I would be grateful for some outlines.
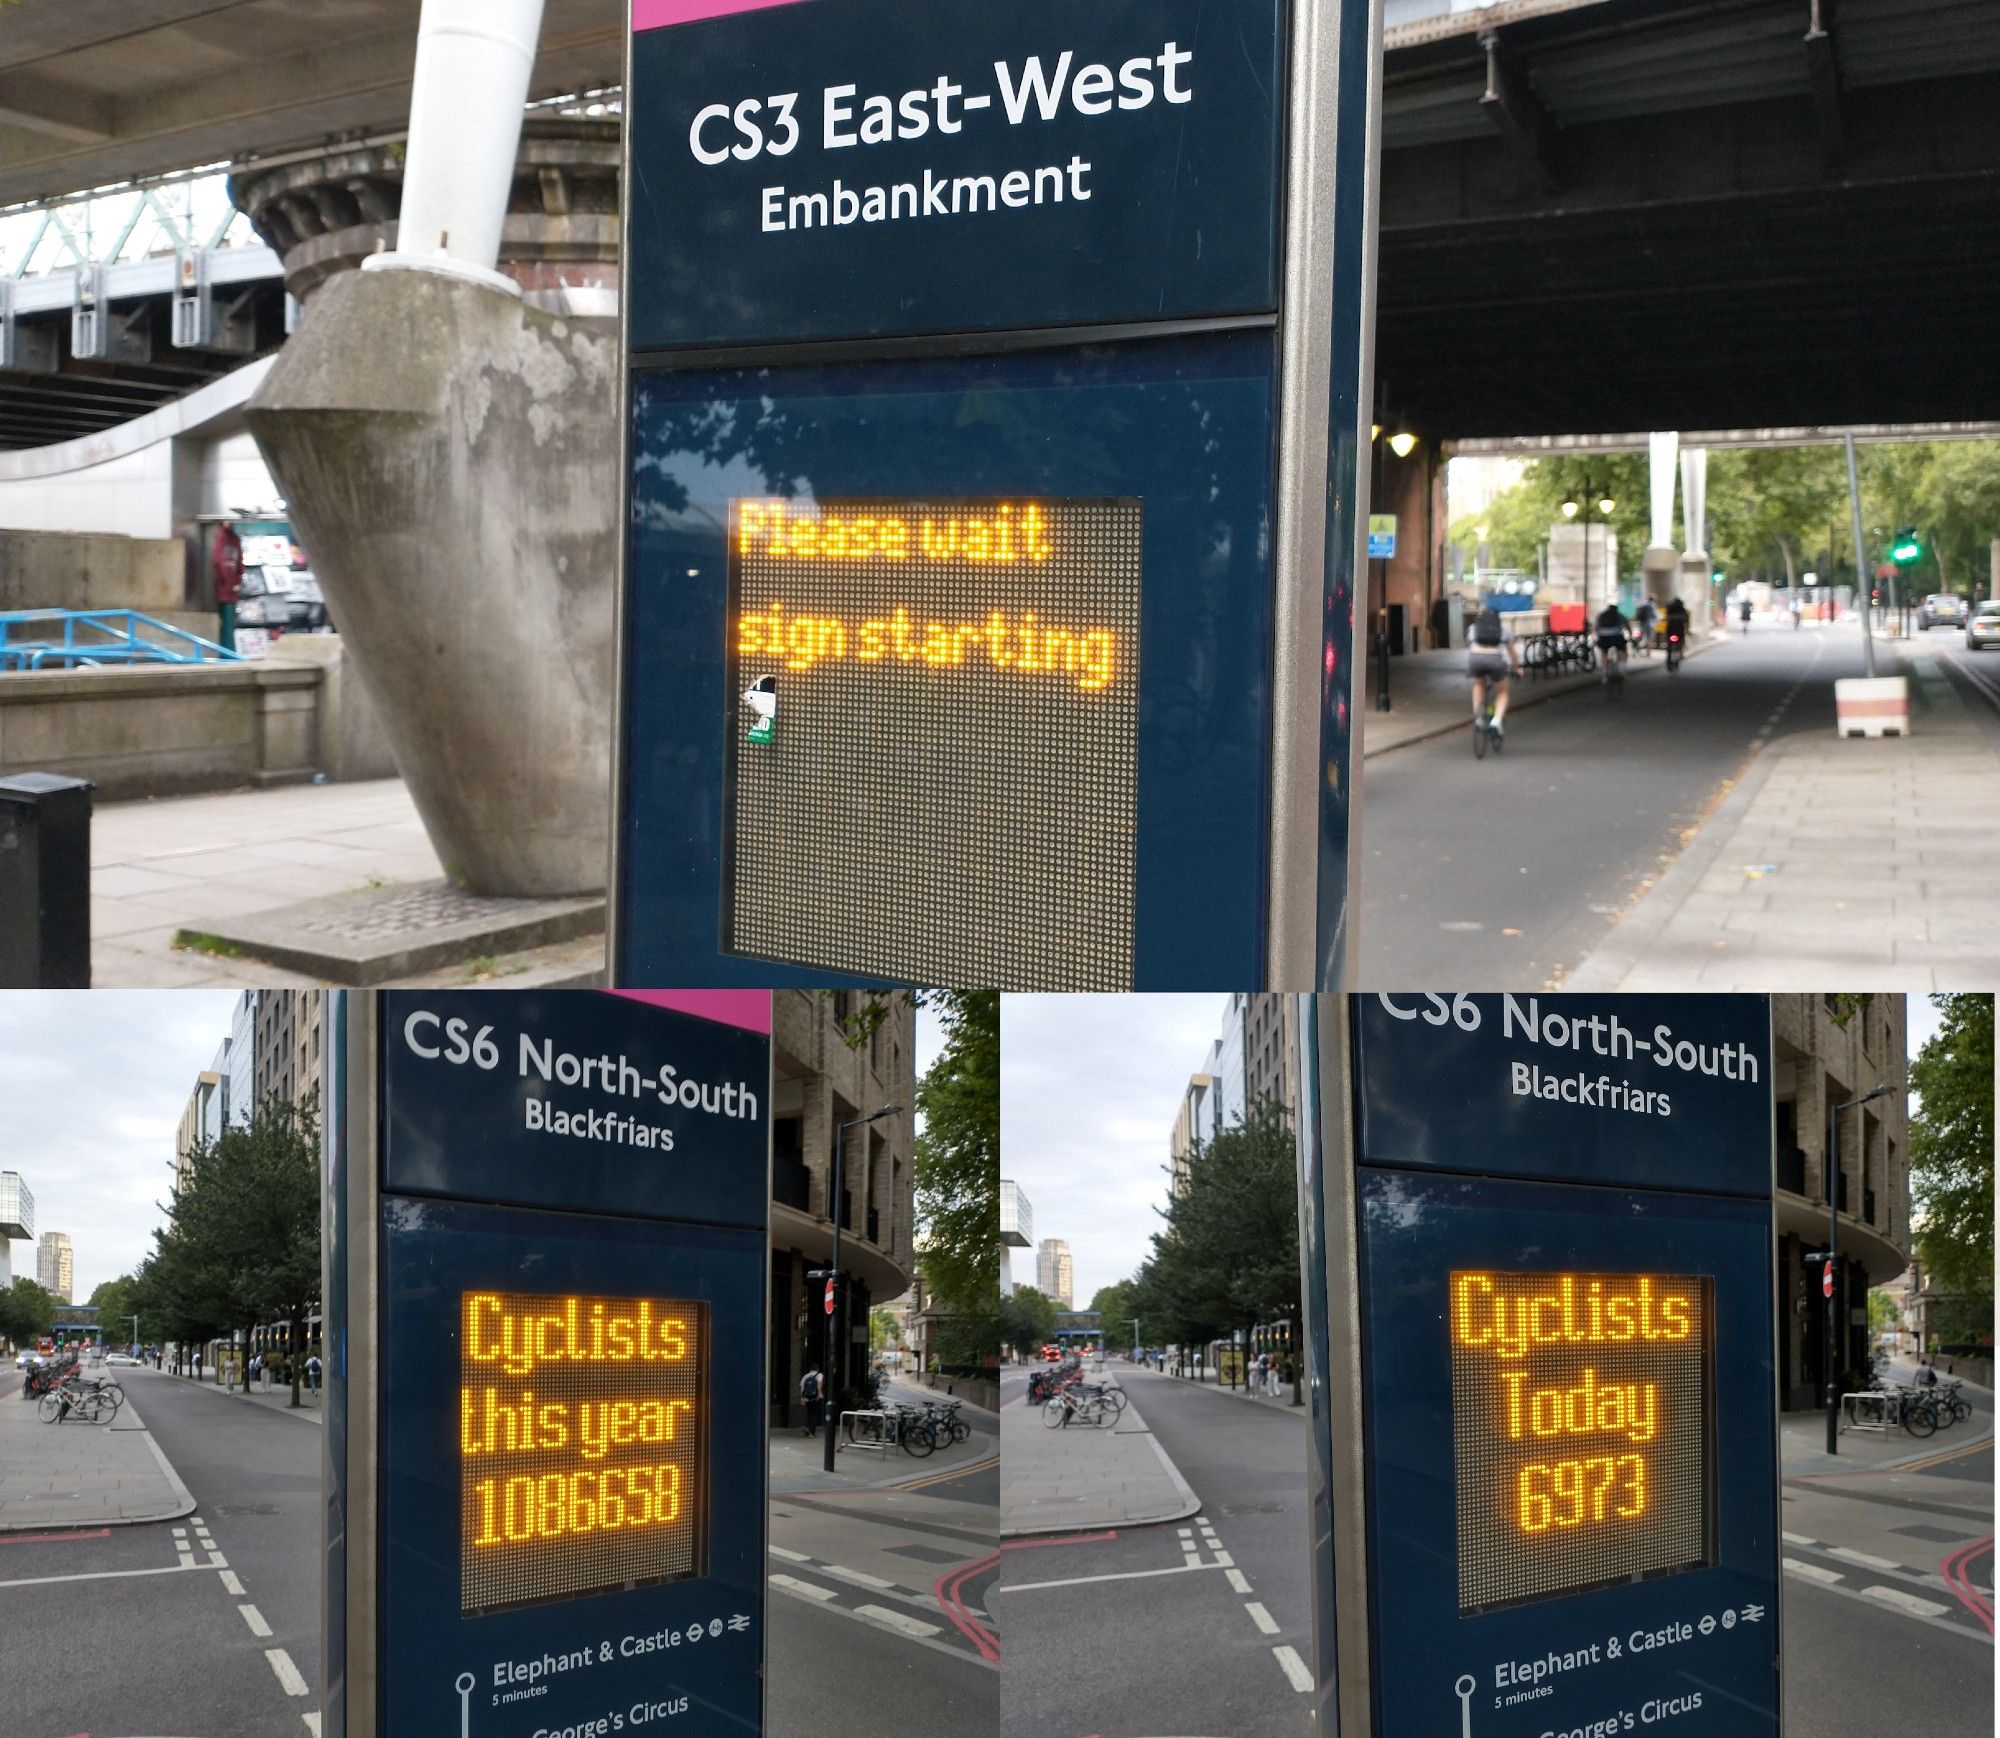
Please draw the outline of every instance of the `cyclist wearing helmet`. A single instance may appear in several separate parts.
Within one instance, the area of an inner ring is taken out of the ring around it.
[[[1689,612],[1686,604],[1678,595],[1667,602],[1665,613],[1665,623],[1668,633],[1678,635],[1684,643],[1687,636],[1689,621]]]
[[[1633,617],[1636,644],[1643,649],[1653,644],[1654,629],[1657,613],[1651,597],[1642,597]]]
[[[1512,635],[1500,613],[1489,604],[1479,610],[1468,632],[1468,673],[1472,681],[1475,724],[1483,717],[1488,685],[1493,684],[1493,716],[1491,728],[1495,736],[1502,735],[1509,691],[1509,676],[1518,670],[1518,657]]]
[[[1595,626],[1596,645],[1608,676],[1615,658],[1621,666],[1626,652],[1628,622],[1616,600],[1611,600],[1597,616]]]

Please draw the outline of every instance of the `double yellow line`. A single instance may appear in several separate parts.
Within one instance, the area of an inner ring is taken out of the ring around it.
[[[935,1473],[905,1482],[900,1482],[886,1488],[902,1491],[918,1490],[987,1469],[998,1465],[1000,1456],[996,1453],[974,1463],[941,1470]]]

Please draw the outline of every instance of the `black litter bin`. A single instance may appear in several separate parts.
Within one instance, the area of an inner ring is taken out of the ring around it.
[[[0,988],[88,988],[91,982],[90,821],[94,786],[86,781],[45,773],[28,773],[0,779]]]

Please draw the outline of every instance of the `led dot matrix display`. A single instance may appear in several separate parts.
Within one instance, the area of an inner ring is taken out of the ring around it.
[[[1461,1612],[1476,1611],[1711,1563],[1714,1559],[1714,1456],[1711,1381],[1714,1330],[1712,1282],[1706,1278],[1622,1274],[1453,1271],[1448,1286]]]
[[[702,1574],[706,1568],[707,1305],[644,1299],[477,1291],[461,1295],[459,1443],[462,1467],[462,1610],[469,1613]]]
[[[1132,969],[1142,511],[1137,499],[734,500],[729,525],[731,762],[726,947],[741,954],[922,983],[1064,990],[1129,988]],[[768,677],[776,714],[760,729],[742,697]]]

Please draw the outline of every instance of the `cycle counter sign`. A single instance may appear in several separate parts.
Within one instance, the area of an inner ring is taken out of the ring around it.
[[[1082,9],[1006,0],[634,0],[627,108],[626,335],[630,380],[611,937],[616,981],[760,985],[895,982],[1057,989],[1305,987],[1342,969],[1347,867],[1350,600],[1358,533],[1328,541],[1328,521],[1351,528],[1369,234],[1363,222],[1369,18],[1352,0],[1104,0]],[[1287,202],[1300,164],[1320,165],[1323,198]]]
[[[1661,1728],[1692,1738],[1767,1738],[1778,1731],[1779,1608],[1769,1007],[1762,997],[1492,996],[1461,994],[1307,998],[1301,1024],[1305,1090],[1299,1129],[1304,1233],[1324,1281],[1307,1285],[1309,1352],[1330,1392],[1360,1395],[1361,1419],[1315,1419],[1315,1463],[1336,1520],[1315,1570],[1319,1675],[1352,1737],[1454,1732],[1465,1738],[1603,1738]],[[1333,1624],[1334,1609],[1367,1612],[1366,1630]]]
[[[652,1731],[762,1732],[766,1457],[763,1386],[770,1188],[770,996],[739,992],[649,995],[344,992],[329,1055],[329,1454],[336,1471],[327,1531],[329,1650],[341,1668],[327,1730],[344,1738],[535,1738],[536,1733]]]

